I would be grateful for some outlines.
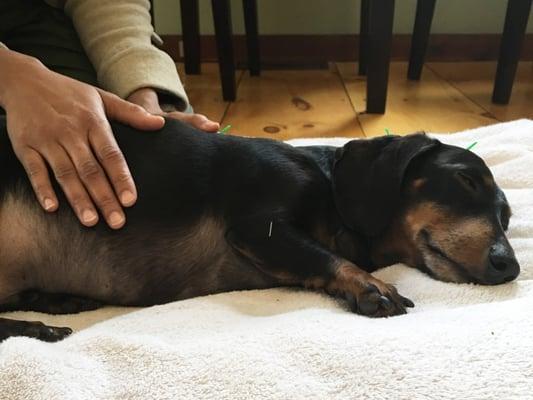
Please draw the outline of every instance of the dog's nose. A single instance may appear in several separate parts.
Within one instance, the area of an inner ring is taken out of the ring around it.
[[[489,255],[489,262],[486,279],[489,284],[498,284],[508,282],[514,280],[518,275],[520,271],[520,267],[512,250],[506,246],[498,244],[491,247]]]

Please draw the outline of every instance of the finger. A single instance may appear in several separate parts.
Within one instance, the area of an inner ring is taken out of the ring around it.
[[[51,167],[55,177],[62,189],[68,201],[81,223],[86,226],[94,226],[98,221],[98,215],[90,198],[78,176],[76,169],[71,160],[65,151],[62,146],[57,145],[48,152],[45,157]]]
[[[164,125],[165,122],[163,117],[149,113],[142,107],[122,99],[115,95],[105,91],[98,89],[104,105],[106,116],[110,119],[126,124],[134,128],[142,130],[154,130],[161,129]]]
[[[216,122],[209,120],[205,115],[199,114],[188,114],[180,112],[171,112],[166,115],[170,117],[176,119],[181,120],[189,124],[198,129],[203,130],[209,132],[217,132],[220,128],[220,124]]]
[[[126,161],[114,137],[110,127],[106,120],[100,123],[95,125],[89,133],[89,142],[100,163],[108,176],[115,193],[124,207],[128,207],[133,205],[137,198],[137,193],[135,185]]]
[[[192,118],[191,119],[191,124],[199,129],[209,132],[217,132],[220,128],[220,124],[210,120],[205,116],[201,114],[193,114]]]
[[[220,123],[209,120],[207,120],[200,129],[202,129],[207,132],[211,132],[215,133],[219,131],[220,129]]]
[[[44,209],[49,212],[57,210],[58,206],[58,201],[55,193],[52,187],[47,168],[43,159],[39,153],[29,147],[19,158],[28,176],[35,194],[39,202]]]
[[[105,173],[96,159],[88,145],[80,144],[73,144],[64,147],[75,167],[78,175],[86,189],[89,193],[94,203],[104,217],[111,228],[117,229],[123,226],[125,222],[125,216]]]

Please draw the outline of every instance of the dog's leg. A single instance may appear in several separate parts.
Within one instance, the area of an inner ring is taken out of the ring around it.
[[[26,290],[9,298],[0,305],[0,312],[15,311],[33,311],[51,314],[70,314],[93,310],[100,308],[104,303],[87,298],[67,294],[55,293],[47,293],[34,290]]]
[[[60,340],[72,333],[71,328],[61,327],[57,327],[47,326],[40,322],[14,320],[0,317],[0,342],[12,336],[25,336],[39,339],[44,341],[53,342]],[[19,286],[11,284],[10,280],[0,275],[0,309],[3,309],[3,304],[12,304],[14,299],[18,297],[17,293],[24,289]],[[8,270],[7,268],[0,268],[0,271],[4,272]],[[15,308],[18,310],[21,308]],[[6,311],[8,310],[6,306]]]
[[[72,332],[71,328],[62,327],[55,327],[47,326],[40,322],[12,320],[13,319],[0,318],[0,342],[12,336],[23,336],[35,338],[49,342],[55,342],[60,340],[71,334]]]
[[[75,313],[95,309],[103,304],[93,300],[74,296],[59,294],[51,294],[34,291],[25,291],[18,294],[10,296],[0,304],[0,312],[15,311],[33,311],[57,314]],[[36,338],[48,342],[55,342],[60,340],[71,334],[72,330],[66,327],[56,327],[48,326],[40,322],[12,320],[13,319],[0,318],[0,342],[9,337],[14,336],[24,336]]]
[[[348,300],[353,311],[367,316],[380,317],[404,314],[407,307],[412,307],[413,303],[408,299],[400,295],[393,286],[382,282],[350,262],[334,254],[299,230],[287,223],[266,218],[254,217],[233,226],[227,233],[227,240],[238,253],[247,258],[259,269],[284,285],[300,285],[315,289],[323,289],[330,294],[340,295]]]

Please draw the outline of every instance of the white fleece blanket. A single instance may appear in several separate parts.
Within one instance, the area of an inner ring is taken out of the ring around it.
[[[497,287],[450,284],[435,281],[415,270],[399,264],[375,273],[380,278],[393,284],[417,305],[406,316],[377,320],[350,314],[342,304],[321,294],[289,289],[237,292],[210,296],[139,310],[111,308],[70,316],[45,316],[33,313],[14,313],[9,316],[37,319],[78,328],[78,332],[62,342],[49,344],[26,338],[11,338],[0,345],[0,399],[331,399],[533,399],[533,121],[520,120],[438,138],[445,142],[465,147],[475,141],[479,142],[473,151],[485,159],[508,197],[514,212],[508,235],[523,269],[517,281]],[[293,141],[297,144],[343,144],[347,139],[313,140]]]

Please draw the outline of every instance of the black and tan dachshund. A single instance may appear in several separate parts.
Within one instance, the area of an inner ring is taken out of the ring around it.
[[[31,310],[52,313],[71,313],[96,308],[103,304],[145,306],[225,291],[298,285],[346,298],[354,312],[375,318],[404,314],[414,304],[392,287],[369,274],[376,269],[400,262],[419,269],[442,281],[499,284],[515,279],[520,268],[505,234],[510,219],[510,207],[484,162],[472,152],[417,134],[405,137],[388,136],[367,140],[354,140],[339,148],[323,146],[295,147],[272,140],[202,133],[182,123],[168,120],[163,130],[149,135],[115,123],[113,130],[132,172],[140,194],[137,204],[127,211],[127,225],[117,232],[101,224],[91,229],[81,226],[63,198],[61,209],[52,214],[44,213],[35,199],[29,181],[11,149],[4,124],[0,132],[0,311]],[[72,333],[70,329],[51,327],[38,323],[0,318],[0,340],[20,334],[54,342]]]

